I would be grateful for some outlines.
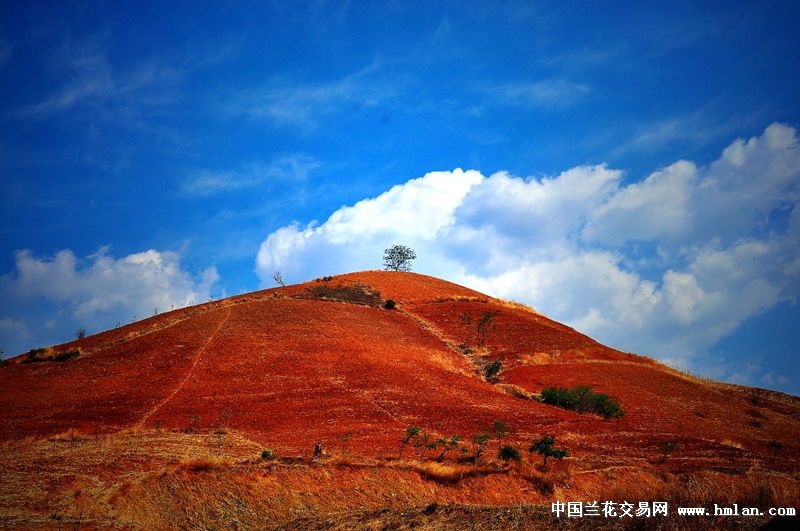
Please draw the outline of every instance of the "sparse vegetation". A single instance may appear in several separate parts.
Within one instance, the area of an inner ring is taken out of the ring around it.
[[[307,288],[301,298],[311,298],[366,305],[373,307],[378,307],[382,306],[382,300],[379,293],[361,284],[356,283],[352,285],[331,286],[327,285],[318,285]]]
[[[395,310],[396,308],[396,303],[393,299],[389,299],[384,303],[383,308],[389,310]]]
[[[562,449],[553,448],[555,441],[555,437],[549,435],[533,442],[529,449],[529,453],[536,453],[543,456],[543,469],[547,470],[547,459],[550,457],[560,460],[568,456],[568,450],[561,448]]]
[[[421,428],[415,426],[411,426],[407,428],[407,429],[404,437],[400,440],[401,447],[400,450],[399,457],[402,458],[402,454],[405,446],[417,438],[421,432]]]
[[[502,370],[502,362],[498,359],[484,368],[484,374],[487,380],[488,381],[492,382],[496,381],[498,373]]]
[[[760,392],[756,389],[751,389],[748,399],[749,403],[754,406],[760,406],[761,404],[761,397]]]
[[[263,449],[261,453],[261,459],[265,459],[264,460],[272,458],[274,455],[274,451],[271,449]]]
[[[414,439],[413,444],[416,448],[420,449],[420,453],[418,455],[418,459],[424,459],[426,454],[430,450],[434,450],[437,448],[438,444],[437,440],[433,439],[429,433],[424,432],[420,432],[419,436]]]
[[[582,413],[596,414],[608,418],[618,418],[623,416],[624,412],[617,400],[604,394],[593,392],[589,386],[577,386],[572,388],[550,387],[543,389],[540,399],[546,404],[573,410]]]
[[[475,445],[475,452],[471,459],[474,462],[478,462],[477,461],[481,456],[484,450],[485,446],[491,438],[491,434],[484,432],[476,434],[473,438],[473,442]]]
[[[476,327],[478,343],[479,346],[483,346],[485,344],[486,334],[489,330],[495,330],[494,319],[495,315],[496,317],[496,312],[485,312],[477,322]]]
[[[493,435],[497,438],[498,442],[498,447],[502,447],[502,438],[507,436],[510,432],[508,426],[501,420],[495,420],[492,427],[492,431]]]
[[[86,329],[85,327],[81,327],[76,330],[76,338],[79,340],[85,338],[86,334]]]
[[[385,270],[407,272],[411,271],[411,262],[417,257],[414,251],[409,247],[402,245],[394,245],[386,249],[385,249],[383,258]]]
[[[459,435],[454,435],[448,438],[446,437],[442,437],[437,440],[437,446],[441,447],[442,451],[437,458],[437,461],[441,461],[444,460],[446,454],[450,451],[456,450],[459,446],[461,438]]]
[[[205,472],[225,469],[231,466],[231,461],[225,458],[210,456],[188,459],[181,461],[179,468],[192,472]]]
[[[478,346],[482,347],[485,343],[487,332],[495,329],[494,319],[498,312],[492,312],[486,311],[475,323],[476,342]],[[471,326],[473,322],[472,315],[465,313],[460,316],[461,323]]]
[[[504,461],[508,461],[512,460],[519,461],[520,459],[520,454],[518,450],[514,447],[509,445],[504,445],[506,446],[501,447],[497,456]]]
[[[677,450],[678,446],[677,442],[671,441],[664,441],[661,445],[661,450],[662,454],[658,462],[663,464],[667,460],[669,456]]]
[[[45,348],[33,349],[19,362],[23,364],[55,361],[56,362],[64,362],[70,360],[79,356],[83,352],[79,349],[65,350],[57,350],[52,347]]]

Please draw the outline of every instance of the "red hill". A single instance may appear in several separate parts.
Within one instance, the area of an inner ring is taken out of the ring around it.
[[[611,349],[522,305],[495,299],[449,282],[413,273],[361,272],[257,292],[170,312],[73,342],[16,357],[0,370],[0,434],[5,454],[0,491],[0,525],[30,527],[77,520],[92,526],[315,526],[392,525],[397,518],[441,528],[485,518],[486,527],[504,527],[501,508],[523,504],[527,507],[505,523],[544,522],[549,516],[536,506],[556,500],[682,501],[689,505],[732,502],[796,506],[800,500],[800,400],[789,395],[697,379],[647,358]],[[618,401],[626,415],[611,420],[542,403],[536,398],[545,386],[587,386]],[[459,435],[462,441],[436,462],[444,446],[428,450],[409,443],[401,460],[399,440],[410,426],[420,427],[431,440]],[[544,471],[539,456],[527,456],[531,442],[550,433],[570,456]],[[472,436],[491,429],[497,420],[509,427],[507,436],[489,441],[478,460],[467,460],[479,449]],[[496,457],[500,444],[519,448],[523,459],[506,463]],[[497,360],[503,363],[495,381],[487,381],[484,370]],[[260,459],[264,448],[273,449],[275,458]],[[318,442],[324,455],[312,456]],[[383,307],[390,298],[397,309]]]

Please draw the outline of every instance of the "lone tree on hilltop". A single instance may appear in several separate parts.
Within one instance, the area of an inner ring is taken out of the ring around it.
[[[414,251],[409,247],[402,245],[394,245],[386,249],[385,249],[383,258],[385,270],[407,272],[411,271],[411,262],[417,257]]]

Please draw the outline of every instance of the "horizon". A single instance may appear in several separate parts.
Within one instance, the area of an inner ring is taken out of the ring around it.
[[[702,376],[800,395],[797,322],[800,318],[800,139],[799,4],[791,2],[651,6],[623,3],[615,10],[566,4],[509,2],[491,10],[480,2],[390,5],[353,2],[242,4],[235,12],[213,3],[162,8],[156,4],[128,7],[89,2],[78,7],[44,2],[0,7],[1,166],[0,345],[6,357],[73,339],[80,326],[92,334],[178,307],[270,287],[276,271],[290,284],[350,272],[380,269],[384,248],[404,244],[418,252],[412,271],[457,283],[491,296],[519,301],[613,348],[644,355]]]

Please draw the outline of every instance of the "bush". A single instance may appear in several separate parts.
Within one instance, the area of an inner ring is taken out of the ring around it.
[[[274,455],[274,451],[270,449],[263,449],[261,453],[261,458],[264,459],[268,459],[273,457]]]
[[[396,304],[394,300],[390,299],[386,301],[384,305],[383,304],[384,309],[391,310],[395,310],[396,308]]]
[[[485,376],[488,381],[495,381],[496,377],[502,368],[502,362],[498,360],[485,367],[484,372]]]
[[[23,364],[54,361],[57,362],[63,362],[68,361],[81,355],[82,351],[79,349],[59,351],[51,347],[34,349],[33,349],[27,353],[26,357],[19,362]]]
[[[623,416],[624,412],[617,400],[604,394],[592,392],[590,386],[577,386],[572,388],[550,387],[544,389],[541,394],[542,402],[562,408],[574,410],[580,413],[588,413],[600,415],[606,418],[618,418]]]
[[[512,446],[506,445],[501,448],[498,454],[499,458],[505,461],[513,460],[520,461],[520,454],[518,450]]]

